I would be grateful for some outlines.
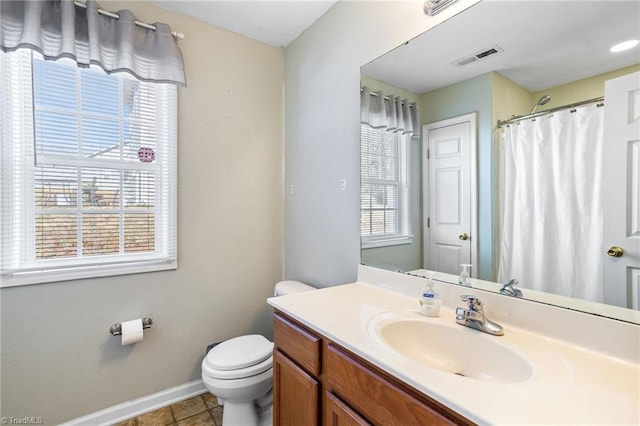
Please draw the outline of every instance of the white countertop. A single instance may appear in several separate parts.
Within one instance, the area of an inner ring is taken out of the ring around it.
[[[553,339],[504,323],[505,336],[496,337],[455,324],[455,311],[443,306],[439,317],[429,318],[419,315],[417,298],[365,283],[355,283],[268,299],[269,304],[431,397],[479,424],[530,425],[552,424],[557,425],[640,425],[640,366],[634,362],[584,348],[563,340]],[[528,379],[514,383],[489,382],[460,376],[428,366],[404,356],[385,345],[372,331],[373,324],[382,317],[394,316],[436,322],[443,326],[466,330],[504,346],[527,360],[533,371]]]

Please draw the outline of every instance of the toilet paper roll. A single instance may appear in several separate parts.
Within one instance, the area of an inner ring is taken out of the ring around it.
[[[121,323],[122,339],[121,344],[122,346],[132,344],[143,340],[143,328],[142,319],[138,318],[133,320],[127,321]]]

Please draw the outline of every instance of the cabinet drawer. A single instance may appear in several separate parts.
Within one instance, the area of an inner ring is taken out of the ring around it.
[[[405,390],[395,381],[391,378],[378,373],[350,354],[331,343],[327,347],[324,369],[327,385],[326,390],[334,393],[358,412],[366,415],[369,420],[377,425],[431,425],[474,424],[452,412],[445,407],[423,395]]]
[[[273,337],[277,349],[284,353],[310,374],[317,377],[320,373],[321,363],[321,339],[303,327],[280,314],[276,313],[274,317]]]

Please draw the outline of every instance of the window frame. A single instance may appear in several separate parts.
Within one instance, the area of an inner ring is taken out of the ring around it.
[[[59,159],[58,165],[64,166],[65,161],[71,167],[77,168],[78,177],[77,188],[82,187],[81,172],[83,168],[118,171],[121,187],[125,171],[141,170],[154,174],[153,190],[154,204],[150,211],[154,218],[154,250],[146,252],[124,252],[120,249],[116,254],[100,254],[80,255],[54,259],[36,259],[36,229],[37,223],[36,188],[37,172],[34,131],[36,127],[36,109],[34,99],[34,62],[39,54],[29,49],[20,49],[11,53],[0,52],[3,57],[1,61],[3,86],[9,86],[8,81],[15,82],[3,73],[11,66],[4,63],[6,55],[21,55],[18,66],[21,71],[29,69],[29,75],[19,76],[21,87],[4,89],[0,100],[4,100],[6,95],[15,98],[17,93],[26,98],[10,110],[3,105],[1,119],[21,128],[17,138],[10,129],[2,134],[3,148],[0,158],[4,167],[7,155],[11,156],[12,167],[16,165],[18,177],[14,171],[2,172],[3,179],[10,174],[10,183],[3,185],[0,197],[1,236],[12,241],[0,244],[0,287],[5,287],[168,270],[177,269],[177,87],[173,84],[140,82],[151,86],[159,104],[166,105],[155,117],[156,157],[152,164],[126,160],[121,156],[115,160],[101,159],[94,162],[85,159],[80,150],[74,160]],[[91,214],[92,210],[83,203],[82,192],[76,190],[76,205],[69,208],[77,215]],[[122,87],[124,79],[134,79],[127,73],[118,73],[119,83],[119,110],[123,109]],[[121,215],[136,213],[125,209],[121,201],[116,212]],[[51,156],[38,155],[44,165],[51,165]],[[118,231],[119,245],[123,245],[124,229],[121,225]],[[76,74],[76,88],[82,72],[94,72],[94,70],[79,69]],[[5,143],[9,133],[15,143]],[[11,201],[16,196],[20,199],[12,205]],[[80,116],[81,112],[78,107],[75,112]],[[115,214],[113,209],[104,213]],[[83,239],[78,237],[80,245]]]
[[[373,208],[363,208],[362,191],[361,187],[360,214],[361,229],[360,227],[361,245],[363,249],[409,244],[413,243],[413,235],[411,231],[410,212],[410,154],[412,135],[384,128],[377,128],[361,122],[361,161],[370,156],[365,154],[363,144],[364,130],[379,132],[380,150],[381,152],[385,133],[396,138],[395,169],[395,176],[394,180],[386,179],[370,179],[361,172],[361,186],[370,185],[392,185],[397,187],[396,195],[397,231],[371,235],[364,235],[362,231],[362,218],[364,213],[373,211]],[[380,158],[385,157],[381,153]]]

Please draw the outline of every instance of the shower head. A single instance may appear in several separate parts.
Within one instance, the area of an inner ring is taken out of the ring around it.
[[[538,100],[537,105],[544,105],[550,101],[551,99],[552,98],[548,95],[544,95]]]
[[[552,98],[548,95],[545,95],[541,97],[533,107],[531,110],[530,114],[534,113],[534,112],[538,106],[541,106],[547,104],[551,99]]]

